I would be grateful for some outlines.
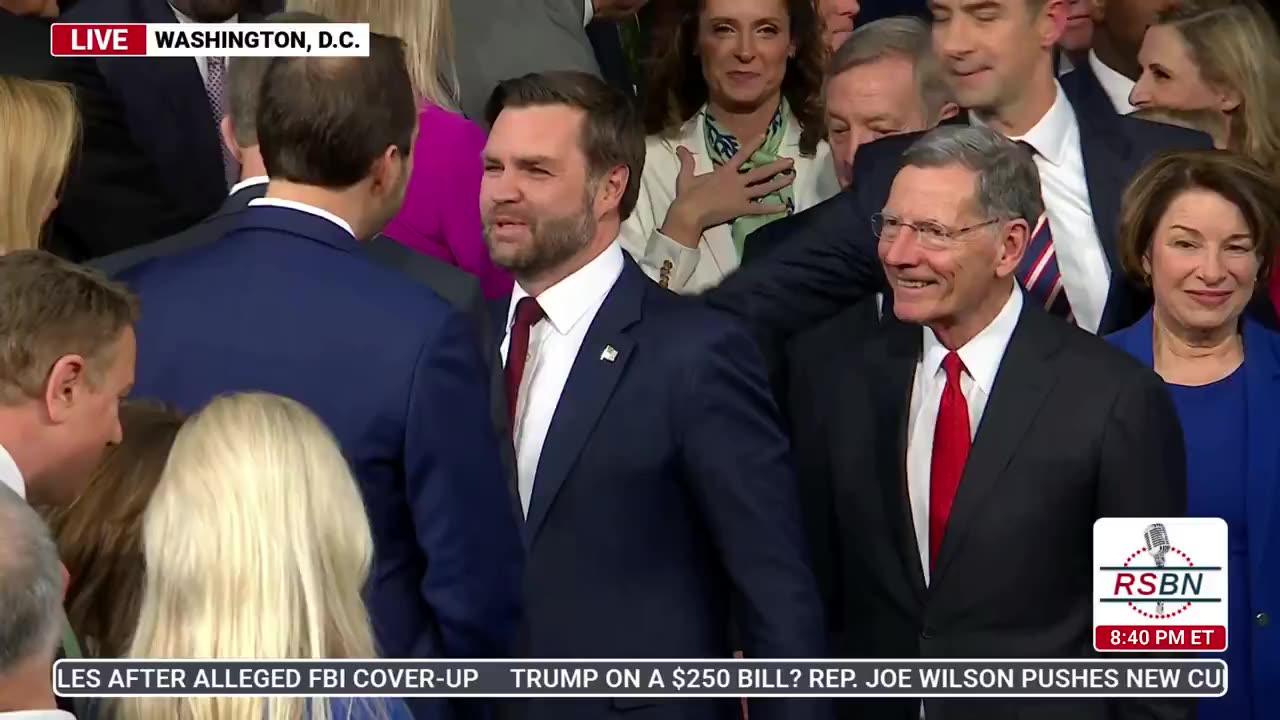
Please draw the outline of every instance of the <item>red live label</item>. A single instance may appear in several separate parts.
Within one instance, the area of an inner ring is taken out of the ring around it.
[[[1102,625],[1095,628],[1095,645],[1098,651],[1188,651],[1207,652],[1224,651],[1227,646],[1226,626],[1130,626]]]
[[[142,56],[146,54],[147,46],[147,32],[145,24],[92,24],[56,23],[51,26],[51,55],[56,56]]]

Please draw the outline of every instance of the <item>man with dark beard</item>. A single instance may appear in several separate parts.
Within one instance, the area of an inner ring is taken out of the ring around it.
[[[527,76],[501,84],[490,99],[481,204],[491,257],[516,276],[501,345],[512,417],[527,558],[524,622],[516,644],[519,655],[543,658],[728,658],[735,649],[729,633],[731,596],[743,599],[740,621],[744,654],[756,658],[819,657],[824,651],[819,594],[808,562],[788,448],[757,349],[748,335],[723,315],[657,287],[616,243],[620,225],[635,206],[644,159],[643,131],[619,92],[590,75],[566,72]],[[590,720],[650,704],[646,719],[740,718],[737,700],[537,699],[514,704],[513,717],[533,720]],[[822,709],[811,700],[776,700],[751,706],[752,718],[808,718]]]

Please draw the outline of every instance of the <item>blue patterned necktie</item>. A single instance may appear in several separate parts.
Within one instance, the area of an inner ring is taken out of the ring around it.
[[[1075,323],[1070,303],[1064,288],[1047,212],[1042,212],[1032,229],[1027,249],[1016,271],[1017,278],[1026,292],[1052,314]],[[1034,156],[1035,151],[1027,142],[1018,142]]]

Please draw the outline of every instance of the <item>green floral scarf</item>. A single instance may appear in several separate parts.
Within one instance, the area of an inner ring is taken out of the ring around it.
[[[739,217],[732,224],[732,234],[738,257],[742,258],[745,240],[752,232],[769,223],[795,213],[793,187],[789,185],[781,190],[757,199],[755,202],[781,205],[785,207],[785,212],[768,215]],[[788,104],[784,97],[770,123],[764,144],[748,159],[740,171],[745,172],[781,159],[778,153],[785,135],[790,112]],[[704,112],[705,144],[714,166],[718,168],[726,163],[740,151],[740,141],[718,124],[709,112]]]

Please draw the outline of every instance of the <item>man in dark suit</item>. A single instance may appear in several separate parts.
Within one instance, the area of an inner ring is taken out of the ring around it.
[[[934,0],[933,44],[959,105],[968,109],[958,120],[983,124],[1022,142],[1035,154],[1061,281],[1073,321],[1090,332],[1107,333],[1133,324],[1151,304],[1148,293],[1128,283],[1118,266],[1116,250],[1121,195],[1128,181],[1147,160],[1163,150],[1211,148],[1211,139],[1200,133],[1094,110],[1106,99],[1067,91],[1074,86],[1055,82],[1053,52],[1062,28],[1062,0],[997,0],[977,5],[956,0]],[[919,138],[919,133],[884,138],[859,148],[851,189],[805,212],[763,227],[746,242],[774,244],[784,237],[786,246],[743,268],[706,294],[712,304],[751,320],[768,341],[776,341],[831,317],[858,300],[888,287],[876,256],[870,217],[882,208],[903,151]]]
[[[78,79],[77,90],[110,97],[101,122],[120,128],[114,143],[87,144],[68,198],[82,220],[61,252],[77,260],[86,260],[180,232],[214,213],[223,202],[238,170],[218,139],[218,122],[225,109],[225,75],[228,65],[226,57],[174,58],[135,58],[113,57],[96,59],[96,73]],[[98,0],[81,3],[63,16],[66,22],[117,22],[152,23],[250,21],[259,20],[258,5],[232,0]]]
[[[148,259],[179,253],[213,242],[225,236],[240,220],[240,214],[251,202],[266,195],[268,179],[257,138],[256,115],[263,76],[270,63],[268,57],[246,57],[238,60],[228,71],[228,112],[220,125],[222,139],[241,167],[241,176],[218,211],[198,224],[173,236],[93,260],[90,265],[113,277]],[[471,324],[483,357],[488,364],[497,349],[494,329],[478,278],[433,257],[414,251],[380,233],[360,248],[369,259],[403,273],[428,287],[467,317]],[[508,415],[502,389],[500,368],[490,362],[490,412],[502,451],[504,467],[509,477],[514,477],[514,460],[510,443],[505,440],[509,435]],[[325,22],[324,18],[311,13],[294,11],[275,14],[268,19],[272,22],[285,23]]]
[[[503,82],[489,104],[490,132],[480,199],[490,251],[496,263],[512,271],[517,285],[505,312],[502,350],[514,428],[528,561],[524,588],[525,612],[518,652],[531,657],[610,658],[728,657],[739,648],[749,657],[814,657],[823,654],[820,602],[805,547],[788,449],[754,344],[730,319],[659,288],[627,257],[616,240],[621,223],[635,205],[644,158],[643,130],[619,91],[584,73],[549,73]],[[645,718],[722,719],[741,717],[737,700],[590,699],[586,700],[530,700],[511,708],[515,717],[531,720],[594,720],[645,706]],[[808,718],[814,710],[805,700],[753,704],[752,718]],[[733,598],[743,597],[741,649],[730,638],[730,607]]]
[[[1106,342],[1052,317],[1016,280],[1017,269],[1041,241],[1036,222],[1043,212],[1036,166],[1026,152],[988,128],[950,126],[931,131],[906,153],[883,210],[876,217],[878,252],[894,296],[895,320],[869,342],[852,341],[842,333],[843,317],[798,338],[793,366],[796,452],[839,656],[938,659],[980,657],[1084,658],[1092,652],[1092,528],[1097,517],[1170,517],[1185,513],[1185,465],[1182,432],[1161,378]],[[1188,718],[1195,705],[1186,702],[933,699],[925,701],[924,716],[957,720]],[[857,703],[843,709],[849,718],[918,720],[919,700]]]
[[[269,182],[266,195],[238,213],[224,238],[179,253],[150,259],[120,273],[147,308],[138,333],[143,368],[134,392],[192,410],[219,393],[252,389],[287,395],[311,407],[331,426],[353,464],[375,535],[375,559],[367,598],[380,651],[388,657],[502,657],[510,651],[517,614],[522,552],[488,411],[487,374],[465,317],[421,284],[365,257],[362,247],[399,209],[410,169],[416,105],[398,41],[374,35],[369,58],[281,58],[272,60],[263,77],[255,125]],[[438,704],[423,701],[419,717],[437,717]]]

